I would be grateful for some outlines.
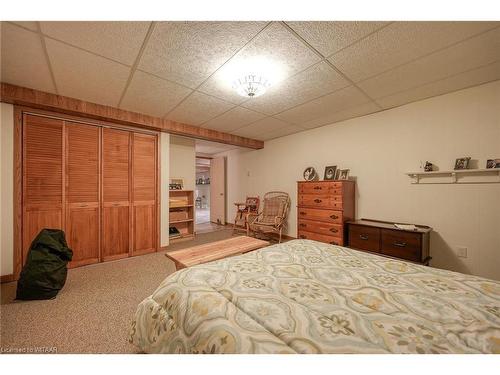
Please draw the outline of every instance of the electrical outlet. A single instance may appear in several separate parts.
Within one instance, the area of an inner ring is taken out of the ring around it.
[[[467,258],[467,247],[457,247],[457,255],[458,257]]]

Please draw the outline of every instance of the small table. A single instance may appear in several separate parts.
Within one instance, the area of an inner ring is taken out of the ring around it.
[[[228,239],[197,246],[187,248],[166,253],[166,256],[174,262],[177,270],[188,267],[232,256],[241,254],[261,248],[269,246],[269,242],[255,238],[244,236],[240,236]]]

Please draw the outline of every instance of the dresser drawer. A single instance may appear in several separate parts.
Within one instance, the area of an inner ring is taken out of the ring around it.
[[[343,242],[342,238],[315,233],[306,231],[299,230],[298,234],[298,238],[303,239],[315,240],[316,241],[327,243],[334,245],[343,246]]]
[[[354,225],[349,225],[349,245],[350,247],[362,250],[366,250],[379,253],[380,251],[380,229],[371,227]]]
[[[421,236],[420,234],[387,229],[381,229],[381,253],[385,255],[396,257],[412,261],[418,262],[422,260],[421,247]]]
[[[299,205],[303,206],[324,207],[330,205],[330,196],[325,195],[305,194],[301,194],[299,197]]]
[[[312,194],[303,194],[299,196],[299,205],[302,206],[325,208],[342,209],[342,199],[337,196],[314,195]]]
[[[324,222],[307,220],[299,220],[298,227],[299,231],[304,231],[317,233],[326,235],[333,236],[343,237],[343,226],[339,224],[328,223]]]
[[[309,182],[307,183],[300,183],[299,186],[299,193],[310,194],[316,194],[320,195],[323,194],[328,194],[329,192],[330,186],[325,183],[321,183]]]
[[[339,196],[339,199],[343,199],[342,198],[343,191],[341,185],[340,187],[332,187],[329,191],[330,194],[337,196]]]
[[[324,222],[341,224],[343,221],[342,215],[342,211],[338,211],[322,209],[309,208],[305,208],[299,207],[298,210],[298,218],[299,220],[303,219],[316,221],[320,221]]]
[[[308,182],[306,183],[299,183],[298,189],[299,193],[308,194],[317,194],[321,195],[330,194],[342,194],[342,182]]]

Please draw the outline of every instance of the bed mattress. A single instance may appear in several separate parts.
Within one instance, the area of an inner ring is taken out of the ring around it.
[[[500,282],[395,260],[342,247],[306,240],[294,240],[241,255],[181,270],[167,277],[153,294],[139,304],[130,330],[130,341],[142,351],[149,353],[500,353]]]

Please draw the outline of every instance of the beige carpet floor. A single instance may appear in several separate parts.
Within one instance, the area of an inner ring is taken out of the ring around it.
[[[69,270],[66,285],[54,300],[38,301],[15,301],[16,282],[1,284],[1,299],[0,312],[1,328],[0,345],[2,351],[38,347],[56,348],[58,353],[136,353],[136,348],[127,342],[129,327],[137,306],[142,300],[153,292],[164,278],[175,271],[174,264],[165,256],[165,252],[157,253],[83,267]],[[231,229],[199,234],[193,241],[179,242],[168,247],[170,251],[215,241],[231,237]]]

